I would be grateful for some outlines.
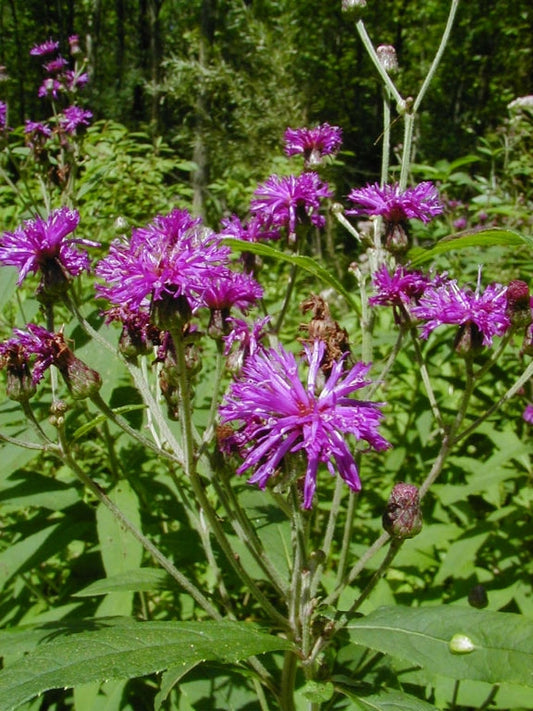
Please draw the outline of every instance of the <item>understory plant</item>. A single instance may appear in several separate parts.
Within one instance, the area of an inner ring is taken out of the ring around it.
[[[458,1],[452,0],[442,39],[423,83],[413,97],[400,94],[394,79],[398,69],[394,47],[373,45],[364,23],[364,0],[341,3],[374,64],[383,88],[381,179],[338,196],[326,173],[342,146],[342,128],[328,124],[286,130],[283,148],[295,171],[267,177],[256,187],[246,215],[227,215],[215,231],[182,204],[183,189],[169,208],[130,228],[120,215],[97,235],[83,227],[98,222],[98,172],[83,139],[93,116],[77,102],[86,79],[74,36],[66,60],[53,39],[30,50],[45,62],[46,78],[39,92],[53,105],[50,121],[25,123],[25,147],[14,150],[6,105],[0,105],[6,183],[24,207],[24,220],[0,236],[4,339],[0,345],[6,399],[1,408],[0,543],[0,709],[281,709],[527,709],[533,705],[533,604],[529,547],[531,543],[532,303],[530,292],[531,236],[500,225],[446,233],[445,201],[436,182],[411,180],[415,118],[452,32]],[[398,165],[391,163],[390,126],[397,115],[405,124]],[[75,188],[89,170],[93,198]]]

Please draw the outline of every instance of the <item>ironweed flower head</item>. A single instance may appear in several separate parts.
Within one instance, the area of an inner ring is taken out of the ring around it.
[[[303,507],[307,509],[312,506],[319,464],[324,462],[333,476],[337,471],[352,490],[359,491],[361,487],[358,471],[353,454],[346,441],[346,435],[351,434],[358,440],[364,440],[377,450],[385,450],[390,444],[377,432],[382,415],[379,403],[350,399],[349,394],[369,384],[366,376],[370,366],[358,363],[345,373],[343,358],[334,364],[326,380],[320,368],[325,351],[325,343],[317,341],[311,346],[305,345],[305,359],[308,365],[308,372],[305,384],[300,381],[296,357],[279,346],[277,350],[259,351],[253,356],[248,357],[239,376],[232,384],[220,410],[222,423],[236,422],[237,429],[229,440],[241,451],[244,461],[237,471],[238,475],[252,468],[253,473],[249,481],[263,488],[276,473],[286,455],[301,451],[308,460],[303,485]]]
[[[59,42],[49,39],[43,43],[35,46],[30,50],[30,56],[45,56],[53,54],[59,49]]]
[[[0,131],[4,131],[6,129],[7,125],[7,105],[4,101],[0,101]]]
[[[260,240],[271,239],[275,240],[280,238],[280,234],[278,230],[268,229],[261,220],[258,215],[252,215],[250,219],[244,224],[235,214],[228,218],[223,218],[221,221],[222,229],[220,233],[221,238],[228,237],[250,242],[259,242]]]
[[[391,275],[386,265],[382,265],[374,275],[373,280],[375,292],[375,296],[370,297],[369,303],[374,306],[378,305],[395,307],[408,306],[417,302],[419,298],[423,295],[425,288],[431,283],[431,279],[419,271],[415,270],[411,271],[403,266],[397,266]]]
[[[317,173],[313,172],[307,172],[297,176],[280,177],[274,174],[256,189],[250,207],[251,211],[259,217],[263,223],[269,227],[287,228],[289,235],[289,241],[295,241],[296,225],[310,222],[318,227],[324,227],[325,219],[318,211],[321,205],[321,200],[331,197],[332,193],[327,184],[321,181]]]
[[[64,131],[68,134],[73,135],[77,133],[77,129],[89,125],[93,115],[91,111],[83,109],[75,104],[64,109],[63,114],[59,116],[59,124]]]
[[[327,122],[314,128],[303,128],[295,129],[287,128],[284,136],[285,142],[285,154],[289,156],[303,154],[306,167],[318,165],[322,162],[322,158],[327,155],[333,155],[337,153],[342,143],[342,128],[335,126],[331,126]]]
[[[62,332],[53,333],[40,326],[30,323],[27,327],[27,331],[14,329],[15,339],[27,353],[35,356],[35,361],[32,378],[35,385],[40,382],[46,370],[52,365],[56,366],[61,373],[73,398],[78,399],[88,397],[96,393],[100,388],[102,383],[99,374],[88,366],[75,356],[66,343]]]
[[[0,238],[0,263],[17,267],[19,271],[18,285],[22,283],[28,273],[42,271],[41,289],[45,291],[66,284],[71,276],[77,276],[83,271],[89,271],[90,263],[87,253],[77,248],[78,245],[87,246],[98,246],[97,243],[82,239],[68,237],[76,228],[79,222],[79,212],[65,207],[54,210],[47,219],[37,218],[33,220],[28,220],[13,232],[5,232]]]
[[[182,296],[193,309],[202,305],[200,297],[212,280],[225,272],[231,250],[222,246],[219,237],[202,227],[200,218],[195,219],[185,210],[176,209],[165,216],[158,216],[146,227],[133,230],[131,240],[116,240],[112,242],[109,253],[96,267],[96,274],[107,283],[96,285],[97,292],[112,303],[118,305],[126,305],[132,310],[150,307],[153,302],[178,300]]]
[[[523,418],[528,424],[532,424],[533,426],[533,404],[528,404],[525,409],[523,413]]]
[[[377,183],[358,189],[351,190],[347,198],[356,204],[355,208],[347,210],[345,214],[352,215],[382,216],[387,223],[399,224],[405,222],[409,219],[418,219],[425,223],[429,222],[432,218],[442,213],[443,209],[437,190],[431,182],[423,182],[402,192],[397,184],[381,186]]]
[[[471,328],[473,340],[478,336],[482,345],[491,346],[493,341],[493,336],[503,336],[510,326],[510,319],[506,312],[507,304],[506,292],[508,288],[497,284],[491,284],[481,293],[479,281],[476,290],[463,289],[458,285],[456,280],[450,280],[438,286],[431,286],[427,287],[417,306],[410,309],[413,315],[425,322],[422,328],[422,337],[427,338],[431,332],[441,325],[448,324],[460,326],[460,336],[466,328]]]
[[[226,318],[226,323],[230,326],[231,330],[223,339],[225,343],[224,354],[227,358],[227,367],[234,372],[238,372],[247,358],[256,354],[259,350],[263,348],[262,341],[266,335],[265,328],[270,319],[269,315],[258,320],[254,324],[250,325],[241,319],[230,317]]]

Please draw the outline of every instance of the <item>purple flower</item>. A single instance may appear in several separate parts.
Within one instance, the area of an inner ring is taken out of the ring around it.
[[[185,297],[193,308],[200,306],[199,296],[203,293],[212,279],[223,273],[229,258],[230,250],[222,246],[218,237],[201,226],[201,220],[192,218],[186,210],[176,209],[166,216],[158,216],[145,228],[134,229],[130,241],[116,240],[112,243],[107,257],[100,261],[95,270],[97,275],[106,281],[107,285],[96,285],[97,291],[111,302],[118,305],[126,305],[134,311],[142,306],[149,306],[150,302],[170,298]]]
[[[44,67],[47,72],[51,74],[56,74],[62,72],[68,64],[68,61],[64,58],[58,55],[58,57],[46,63]]]
[[[523,419],[528,423],[533,425],[533,404],[528,404],[525,409],[523,413]]]
[[[285,151],[286,155],[290,156],[298,154],[303,154],[305,160],[306,166],[310,166],[319,164],[324,156],[337,153],[342,143],[342,130],[336,126],[330,126],[327,122],[314,128],[287,129],[284,136],[285,142]]]
[[[49,77],[44,80],[44,81],[38,91],[38,97],[43,98],[50,97],[56,100],[61,92],[63,91],[63,86],[59,80]]]
[[[24,133],[34,138],[42,138],[47,139],[52,136],[52,131],[50,127],[40,122],[35,122],[30,120],[26,120],[25,124]]]
[[[308,172],[298,176],[281,177],[274,174],[256,189],[250,207],[251,211],[259,216],[265,225],[277,227],[287,227],[292,238],[295,234],[296,225],[309,220],[318,227],[323,227],[325,223],[324,217],[318,214],[322,199],[331,197],[332,193],[327,184],[322,182],[316,172]]]
[[[91,111],[83,109],[76,105],[72,105],[64,109],[63,116],[59,116],[59,124],[67,134],[76,134],[77,129],[82,126],[88,126],[93,115]]]
[[[253,215],[245,225],[235,214],[230,217],[221,219],[222,231],[219,233],[221,238],[228,237],[250,242],[257,242],[264,239],[278,239],[280,236],[279,231],[267,229],[265,225],[257,215]]]
[[[88,83],[89,77],[87,73],[79,73],[75,71],[71,70],[66,70],[64,77],[66,85],[67,90],[71,92],[84,87]]]
[[[226,321],[231,327],[230,333],[224,337],[225,344],[224,355],[228,356],[228,367],[235,371],[240,370],[245,360],[250,356],[254,356],[259,350],[263,348],[261,342],[266,335],[265,327],[270,320],[269,315],[258,320],[250,326],[243,320],[231,317],[227,317]]]
[[[222,423],[237,422],[238,428],[231,438],[245,458],[237,473],[253,469],[253,474],[249,481],[264,488],[287,454],[302,451],[308,460],[303,488],[303,508],[311,508],[316,485],[318,465],[324,462],[332,475],[337,471],[353,491],[359,491],[361,485],[355,460],[346,439],[346,434],[351,434],[358,440],[366,440],[375,450],[385,450],[390,444],[376,431],[382,417],[379,403],[353,400],[347,396],[370,383],[365,378],[370,366],[358,363],[349,372],[344,372],[344,360],[335,362],[325,383],[321,386],[322,372],[320,367],[325,351],[325,343],[316,340],[312,347],[304,346],[309,369],[305,385],[300,381],[296,357],[279,346],[277,350],[261,351],[247,358],[239,377],[231,386],[220,411]]]
[[[354,209],[347,210],[346,214],[352,215],[383,216],[386,222],[396,224],[402,223],[409,219],[418,219],[425,223],[429,222],[433,217],[442,213],[443,208],[440,202],[437,190],[431,182],[423,182],[414,187],[401,191],[398,184],[381,186],[377,183],[358,189],[353,189],[347,197],[357,205]]]
[[[425,289],[432,281],[420,271],[410,271],[403,266],[397,266],[392,275],[384,264],[383,265],[374,275],[373,279],[376,295],[368,299],[371,305],[378,305],[398,307],[402,306],[408,306],[417,301],[422,295]]]
[[[475,292],[469,289],[461,289],[458,285],[456,280],[450,280],[438,286],[429,286],[425,291],[418,304],[411,309],[411,313],[416,317],[426,322],[422,330],[422,337],[426,339],[434,329],[443,324],[452,324],[462,326],[473,325],[482,337],[482,344],[488,346],[492,345],[493,336],[503,336],[510,326],[510,319],[506,312],[507,304],[506,292],[508,288],[497,284],[492,284],[487,287],[484,292],[480,293],[479,281]]]
[[[263,289],[251,275],[236,272],[226,269],[208,282],[200,297],[201,304],[212,310],[228,311],[235,306],[245,313],[263,296]]]
[[[59,269],[63,274],[75,276],[88,269],[90,265],[89,258],[86,252],[79,250],[72,245],[98,246],[97,243],[82,239],[67,238],[76,228],[79,222],[79,212],[64,207],[54,210],[46,220],[40,217],[26,221],[12,233],[6,231],[0,238],[0,263],[17,267],[20,272],[18,282],[20,285],[29,272],[36,272],[40,270],[45,273],[51,269]]]
[[[1,131],[5,130],[7,122],[7,105],[4,101],[0,101],[0,131]]]
[[[30,55],[35,56],[44,56],[52,54],[58,50],[59,46],[59,42],[50,39],[39,45],[35,45],[30,51]]]
[[[59,369],[72,396],[77,399],[93,395],[100,389],[102,382],[98,373],[86,365],[75,356],[66,343],[62,332],[52,333],[40,326],[30,323],[25,331],[14,329],[15,338],[11,339],[11,343],[17,343],[24,353],[35,356],[35,361],[32,378],[34,385],[39,382],[48,368],[53,365]]]

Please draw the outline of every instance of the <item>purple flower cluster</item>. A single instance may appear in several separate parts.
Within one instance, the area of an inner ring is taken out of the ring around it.
[[[493,336],[503,336],[512,325],[507,295],[508,287],[497,284],[490,284],[482,293],[479,283],[475,291],[468,288],[461,288],[455,280],[449,279],[446,274],[425,275],[419,271],[399,265],[391,274],[385,265],[375,273],[373,280],[375,295],[369,299],[370,304],[376,306],[393,306],[398,321],[408,323],[421,322],[421,336],[426,339],[431,332],[441,325],[473,326],[480,335],[483,345],[492,346]]]
[[[88,80],[88,74],[83,71],[83,66],[78,66],[76,62],[73,68],[69,68],[70,62],[58,53],[59,49],[59,43],[50,39],[42,44],[33,47],[29,54],[39,57],[46,57],[47,61],[43,66],[47,74],[38,91],[39,98],[49,98],[57,102],[61,95],[69,99],[80,89],[84,87]],[[58,133],[73,136],[77,134],[80,128],[88,126],[92,117],[92,112],[81,108],[74,103],[56,114],[54,121]],[[51,137],[52,131],[49,126],[28,121],[25,132],[28,136],[28,144],[33,148],[42,148],[45,138]],[[78,35],[74,35],[69,38],[70,55],[74,58],[80,53]]]
[[[194,218],[185,210],[176,209],[165,216],[158,216],[146,227],[134,229],[130,240],[115,240],[112,244],[108,256],[101,260],[96,268],[96,274],[106,282],[96,286],[98,293],[114,304],[127,307],[131,310],[147,310],[156,302],[185,298],[193,311],[203,307],[229,313],[231,306],[246,311],[262,294],[261,288],[249,275],[233,272],[229,265],[230,250],[221,244],[220,236],[206,229],[199,218]]]
[[[305,359],[308,365],[308,372],[305,384],[299,378],[296,357],[279,346],[277,350],[260,350],[248,357],[238,378],[230,387],[220,411],[222,423],[237,423],[237,429],[225,444],[239,448],[244,460],[237,473],[253,469],[253,474],[249,480],[263,488],[276,473],[285,457],[290,453],[303,452],[307,460],[303,489],[303,508],[311,508],[313,500],[319,463],[325,463],[332,476],[338,472],[352,490],[359,491],[361,487],[358,470],[345,436],[350,433],[357,440],[364,440],[380,452],[390,445],[377,431],[382,417],[381,404],[356,400],[349,397],[355,391],[370,384],[366,377],[370,366],[359,363],[346,372],[344,368],[344,358],[334,363],[329,376],[323,384],[321,366],[325,351],[325,343],[316,340],[312,347],[305,345]]]
[[[325,219],[319,212],[322,200],[332,197],[332,192],[326,183],[322,182],[317,173],[313,172],[307,172],[297,176],[292,175],[285,177],[272,175],[256,189],[250,206],[251,212],[258,216],[262,224],[269,228],[287,228],[289,235],[289,240],[294,241],[296,233],[296,227],[300,224],[311,223],[318,227],[324,227]]]
[[[58,269],[66,276],[76,276],[89,269],[90,263],[87,253],[78,249],[76,245],[91,246],[99,246],[88,240],[67,237],[77,228],[79,221],[79,212],[65,207],[54,210],[47,219],[37,218],[33,220],[28,220],[13,232],[5,232],[0,238],[0,263],[17,267],[19,271],[18,285],[22,282],[29,273],[41,271],[45,273],[51,269]]]
[[[330,126],[327,122],[314,128],[304,128],[294,129],[288,128],[285,133],[285,154],[289,156],[303,154],[306,167],[317,165],[321,163],[324,156],[329,155],[333,155],[337,153],[342,143],[342,130],[336,126]]]
[[[48,75],[44,80],[38,92],[39,97],[43,98],[48,97],[57,100],[60,94],[65,93],[70,94],[85,86],[88,81],[88,74],[80,68],[69,69],[69,61],[59,54],[59,42],[51,39],[41,44],[34,46],[30,51],[30,55],[40,57],[48,57],[47,61],[43,66]],[[78,37],[76,35],[69,37],[70,55],[74,56],[79,52]]]

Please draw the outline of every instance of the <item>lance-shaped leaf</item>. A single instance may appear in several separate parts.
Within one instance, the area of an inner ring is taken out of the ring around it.
[[[91,682],[102,682],[112,679],[127,679],[162,671],[171,667],[190,667],[196,663],[211,661],[235,663],[254,655],[292,648],[291,642],[267,633],[250,623],[229,621],[213,622],[141,622],[120,618],[103,618],[70,624],[69,621],[34,627],[34,638],[39,643],[23,657],[13,662],[0,672],[0,711],[11,711],[26,701],[49,689],[70,687]],[[0,633],[0,646],[9,644],[10,635],[16,647],[18,632],[17,628]],[[22,630],[27,643],[31,644],[31,630]]]

